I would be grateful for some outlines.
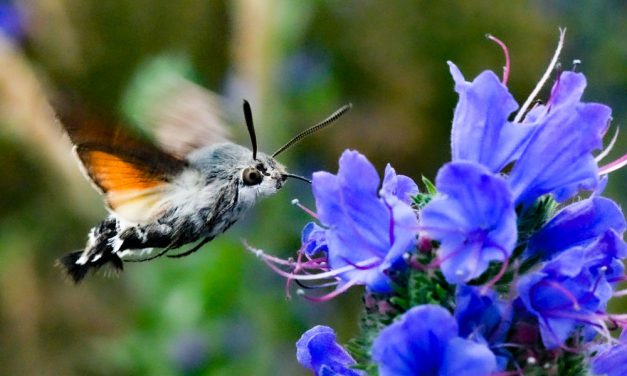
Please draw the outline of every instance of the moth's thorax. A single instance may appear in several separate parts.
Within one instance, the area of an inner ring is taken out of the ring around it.
[[[266,154],[261,152],[257,153],[257,158],[253,159],[251,150],[240,145],[229,143],[222,143],[198,150],[190,154],[187,158],[191,165],[201,171],[210,180],[216,179],[221,180],[226,180],[234,183],[237,182],[242,189],[258,197],[264,197],[272,195],[283,186],[285,170],[285,168],[273,158]],[[257,169],[262,173],[263,177],[260,183],[252,185],[245,184],[242,174],[246,168],[253,168]]]
[[[275,194],[283,185],[285,180],[284,175],[286,173],[284,167],[273,158],[264,153],[257,153],[257,158],[253,159],[251,150],[242,146],[231,143],[223,143],[197,150],[188,156],[188,160],[191,166],[199,170],[207,179],[207,183],[217,187],[225,185],[236,185],[238,193],[238,205],[245,209],[254,205],[258,199]],[[259,184],[247,184],[243,175],[245,170],[255,168],[263,176]]]

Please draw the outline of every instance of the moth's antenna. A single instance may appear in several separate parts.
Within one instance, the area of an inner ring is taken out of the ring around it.
[[[343,106],[321,122],[301,132],[295,136],[289,141],[272,154],[273,158],[304,138],[316,132],[325,128],[347,112],[352,108],[352,104],[348,104]]]
[[[252,147],[253,156],[253,160],[256,160],[257,148],[257,144],[251,108],[249,103],[247,100],[243,100],[243,109],[246,123],[251,141]]]
[[[283,177],[287,177],[292,178],[306,182],[310,184],[312,183],[311,180],[308,179],[302,176],[297,175],[288,173],[286,173],[282,174]]]

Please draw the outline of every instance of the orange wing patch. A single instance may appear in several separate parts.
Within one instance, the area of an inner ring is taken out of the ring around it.
[[[159,173],[145,163],[132,156],[115,155],[101,150],[90,150],[86,148],[77,148],[78,157],[83,163],[87,174],[93,182],[106,197],[106,202],[110,209],[123,218],[133,222],[147,222],[164,209],[165,199],[170,186],[169,177]]]
[[[159,176],[155,176],[154,172],[148,171],[142,166],[123,159],[115,155],[101,151],[96,150],[83,153],[80,157],[87,169],[88,174],[101,190],[105,193],[112,191],[142,190],[152,188],[165,182],[165,177]]]

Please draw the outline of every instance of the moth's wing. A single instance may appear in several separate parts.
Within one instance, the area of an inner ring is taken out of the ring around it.
[[[228,127],[229,118],[226,114],[225,106],[221,97],[200,86],[181,78],[170,95],[166,95],[153,113],[155,136],[159,145],[166,150],[177,156],[182,157],[197,149],[215,144],[229,141],[231,134]]]
[[[75,152],[83,167],[86,174],[98,190],[103,194],[108,208],[117,215],[130,222],[139,223],[149,222],[172,206],[170,198],[177,189],[176,180],[185,170],[190,169],[186,162],[131,134],[121,126],[109,126],[98,118],[74,117],[60,119],[75,147]]]
[[[139,71],[126,91],[123,107],[127,116],[140,126],[150,128],[155,136],[156,142],[162,149],[181,159],[195,149],[215,144],[229,141],[231,137],[230,124],[234,123],[234,116],[227,110],[226,101],[219,95],[189,80],[174,69],[167,69],[160,64],[155,63]]]

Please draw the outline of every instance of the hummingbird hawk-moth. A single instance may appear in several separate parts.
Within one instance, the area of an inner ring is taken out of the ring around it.
[[[302,177],[288,173],[275,157],[298,141],[330,124],[350,109],[350,104],[344,106],[320,123],[301,132],[271,155],[258,152],[250,105],[244,100],[244,115],[253,150],[228,141],[227,132],[214,114],[214,107],[201,88],[188,83],[179,90],[192,92],[192,96],[178,95],[179,103],[170,103],[162,108],[161,124],[156,127],[156,143],[145,141],[121,127],[112,127],[93,120],[60,119],[74,147],[75,153],[85,174],[102,195],[110,213],[108,217],[89,231],[87,242],[83,250],[69,253],[59,259],[58,263],[74,282],[78,283],[90,272],[107,265],[121,271],[125,261],[147,261],[162,256],[177,258],[189,255],[226,230],[246,213],[259,199],[273,195],[282,187],[288,177],[308,181]],[[191,243],[196,243],[189,249],[172,254],[174,250]]]

